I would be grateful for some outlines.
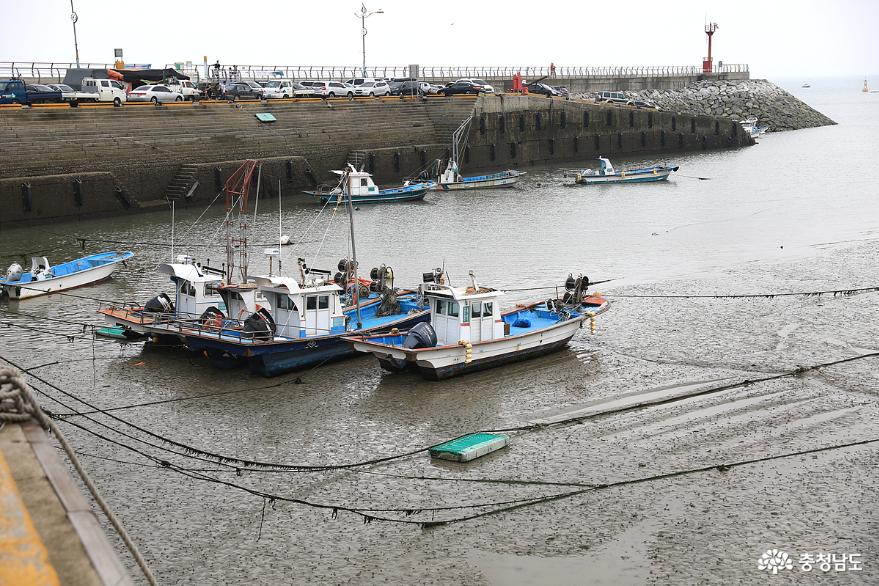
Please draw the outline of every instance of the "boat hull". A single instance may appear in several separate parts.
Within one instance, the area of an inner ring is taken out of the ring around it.
[[[472,359],[467,359],[468,349],[463,345],[451,345],[434,348],[409,350],[396,346],[371,342],[367,339],[348,337],[349,341],[357,351],[374,353],[385,370],[415,370],[425,378],[432,380],[440,380],[463,374],[500,366],[504,364],[544,355],[558,350],[565,346],[583,325],[584,318],[574,318],[539,330],[470,345]]]
[[[500,188],[513,187],[524,173],[518,173],[501,176],[490,176],[484,179],[473,179],[456,182],[442,183],[438,184],[434,189],[442,191],[451,191],[475,189],[496,188]]]
[[[615,175],[602,176],[598,175],[579,175],[575,176],[575,183],[583,185],[617,184],[622,183],[650,183],[663,181],[667,181],[674,169],[666,169],[655,173]]]
[[[20,300],[62,291],[96,283],[108,279],[125,259],[121,257],[114,261],[71,274],[40,280],[31,281],[18,285],[14,282],[10,284],[3,283],[3,286],[11,300]]]

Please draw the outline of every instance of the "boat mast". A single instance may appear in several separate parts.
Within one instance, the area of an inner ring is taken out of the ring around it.
[[[353,271],[354,279],[354,299],[357,322],[357,328],[359,331],[362,327],[359,299],[359,282],[357,268],[357,263],[355,239],[353,213],[352,195],[353,191],[351,182],[352,180],[350,171],[346,171],[347,193],[347,205],[349,220],[349,227],[352,250]]]
[[[278,238],[279,236],[278,274],[281,275],[281,266],[282,256],[280,252],[282,245],[282,220],[281,213],[282,215],[281,204],[282,206],[281,197],[281,181],[279,178],[278,183],[278,194],[279,214],[278,231],[279,229]]]
[[[172,215],[171,226],[171,262],[174,263],[174,250],[175,228],[175,201],[171,200]]]
[[[248,196],[254,170],[258,162],[254,160],[246,160],[227,180],[224,186],[226,197],[226,203],[225,207],[226,215],[225,223],[226,233],[226,285],[233,285],[235,264],[234,251],[234,245],[238,245],[241,249],[239,253],[241,264],[239,268],[243,283],[247,279],[247,230]],[[232,221],[231,216],[237,205],[239,212],[239,228],[238,237],[233,239],[231,232]]]

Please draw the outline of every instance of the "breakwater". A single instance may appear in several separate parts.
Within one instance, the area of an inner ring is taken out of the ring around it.
[[[755,117],[762,123],[768,124],[771,131],[782,131],[836,124],[830,118],[812,108],[788,92],[766,80],[730,80],[712,79],[699,81],[678,89],[654,89],[626,92],[629,96],[653,101],[664,110],[684,113],[725,117],[739,120]]]
[[[332,180],[331,172],[355,155],[380,182],[397,182],[449,154],[452,132],[467,118],[472,117],[461,163],[466,172],[580,161],[602,154],[608,156],[738,147],[753,144],[738,125],[720,117],[659,112],[532,96],[501,95],[461,98],[274,101],[263,103],[209,103],[91,108],[3,109],[0,113],[0,127],[7,137],[0,174],[0,226],[15,223],[127,213],[166,205],[169,199],[200,206],[214,198],[231,172],[246,158],[261,159],[268,196],[277,192],[279,182],[285,195]],[[255,113],[272,113],[276,122],[261,123]]]

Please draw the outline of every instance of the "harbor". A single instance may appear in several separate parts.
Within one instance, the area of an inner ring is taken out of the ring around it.
[[[91,63],[76,63],[0,61],[0,516],[0,584],[466,584],[470,585],[876,583],[879,552],[873,503],[879,496],[878,320],[879,207],[872,178],[879,122],[870,75],[829,76],[792,64],[786,77],[757,46],[742,42],[739,19],[725,10],[724,31],[707,18],[695,31],[708,46],[698,65],[579,67],[533,48],[549,66],[434,66],[430,62],[382,66],[367,60],[367,32],[386,19],[364,5],[356,13],[363,66],[237,65],[207,58],[172,63],[157,49],[154,63]],[[472,34],[471,22],[431,26],[449,40]],[[0,59],[19,55],[0,46]]]

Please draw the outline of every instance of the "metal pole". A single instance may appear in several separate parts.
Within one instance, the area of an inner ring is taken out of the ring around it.
[[[352,254],[354,278],[354,299],[357,323],[357,330],[362,329],[362,324],[359,301],[359,282],[357,268],[357,263],[355,239],[353,214],[352,191],[350,172],[346,178],[348,187],[347,192],[347,206],[349,218],[349,227],[352,250]]]
[[[80,59],[78,49],[78,44],[76,30],[76,24],[78,20],[78,16],[75,12],[73,4],[73,0],[70,0],[71,10],[71,16],[70,16],[73,26],[74,39],[75,47],[75,53],[77,68],[81,67],[80,66]]]
[[[365,25],[366,12],[365,5],[362,6],[361,15],[362,27],[361,31],[362,41],[362,74],[364,78],[367,76],[366,69],[365,41],[367,33]]]

